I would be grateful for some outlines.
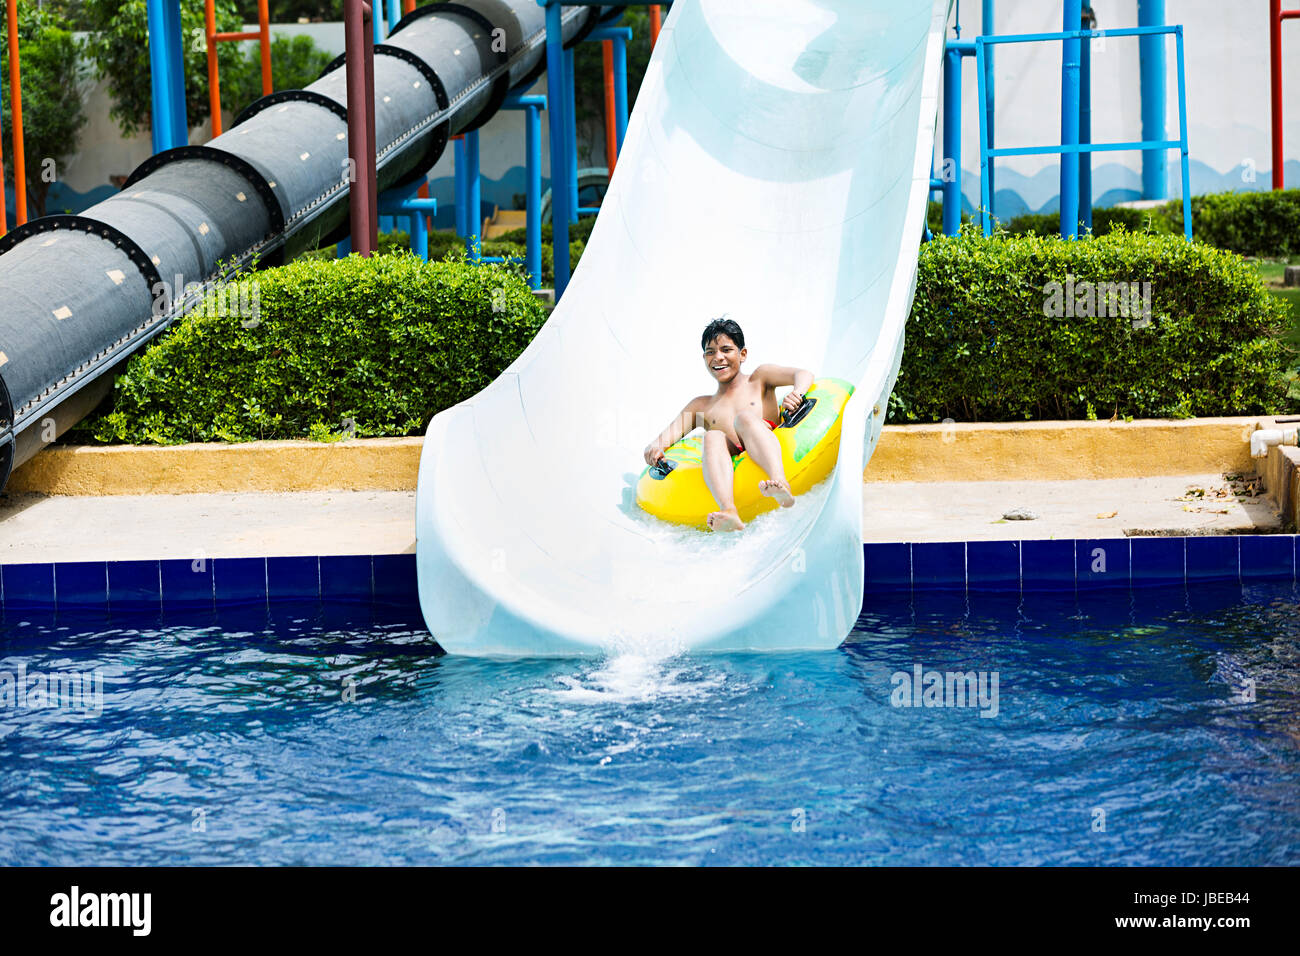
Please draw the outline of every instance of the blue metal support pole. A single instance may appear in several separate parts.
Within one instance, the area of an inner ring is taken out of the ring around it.
[[[1175,33],[1176,41],[1178,100],[1180,132],[1181,186],[1182,195],[1185,238],[1190,242],[1193,237],[1193,224],[1190,197],[1191,187],[1190,180],[1187,115],[1183,26],[1178,25]]]
[[[960,230],[962,193],[961,188],[961,84],[962,53],[950,42],[945,51],[943,82],[943,119],[941,168],[943,213],[943,231],[945,235],[956,235]]]
[[[579,198],[576,132],[576,97],[574,55],[573,49],[564,50],[566,139],[566,154],[568,161],[568,175],[570,190],[570,203],[568,209],[570,222],[577,223],[579,216],[578,210]],[[553,191],[552,213],[554,218],[556,207],[554,201],[555,195]]]
[[[481,253],[481,233],[482,227],[479,131],[475,130],[465,134],[467,183],[467,221],[469,250],[473,258],[478,258]]]
[[[428,237],[426,216],[436,214],[437,208],[437,200],[432,198],[420,198],[417,194],[421,183],[417,183],[403,191],[392,191],[382,194],[378,199],[379,210],[390,215],[403,217],[408,220],[412,251],[426,262],[428,258]]]
[[[548,109],[551,161],[554,289],[555,301],[559,302],[570,278],[569,235],[569,218],[563,213],[570,208],[569,179],[566,174],[569,164],[566,147],[568,123],[566,113],[572,111],[571,99],[564,95],[566,90],[561,9],[558,3],[546,3]]]
[[[990,149],[995,147],[995,109],[994,48],[990,47],[984,51],[985,66],[983,76],[987,98],[986,109],[987,138]],[[995,35],[995,0],[983,0],[982,6],[981,35]],[[990,156],[987,167],[990,201],[990,215],[995,215],[994,205],[996,198],[994,160]]]
[[[1166,140],[1166,36],[1157,34],[1140,36],[1139,41],[1140,95],[1141,107],[1141,139],[1148,141]],[[1144,199],[1166,199],[1168,194],[1167,156],[1163,150],[1144,151],[1142,158],[1142,193]],[[1138,27],[1164,26],[1166,22],[1165,0],[1137,0]]]
[[[148,0],[147,12],[152,101],[152,148],[155,153],[188,144],[188,128],[185,104],[185,91],[180,19],[179,0]]]
[[[456,235],[463,237],[468,236],[468,203],[465,142],[463,138],[459,138],[453,141],[454,165],[454,210]]]
[[[627,36],[617,36],[613,39],[615,96],[616,138],[618,150],[622,149],[628,123],[627,53],[626,44],[632,34],[631,28],[623,28],[619,33]]]
[[[540,95],[523,95],[516,90],[508,94],[502,105],[502,110],[521,110],[525,111],[526,139],[526,251],[524,261],[530,287],[534,290],[540,289],[542,276],[541,251],[541,153],[540,149],[541,131],[540,112],[547,107],[547,97]],[[479,262],[489,263],[506,262],[505,257],[478,257]],[[512,262],[519,259],[512,257]]]
[[[336,258],[342,259],[347,257],[351,251],[351,240],[350,236],[346,236],[340,240],[336,247]]]
[[[984,108],[987,103],[985,61],[988,51],[984,43],[977,39],[976,45],[977,90],[979,106],[980,174],[981,191],[980,214],[982,234],[986,237],[990,236],[992,231],[991,190],[988,168],[991,157],[989,153],[987,114]]]
[[[1074,37],[1062,41],[1061,146],[1077,146],[1079,142],[1080,108],[1080,39]],[[1062,238],[1076,239],[1078,232],[1079,192],[1079,155],[1077,151],[1062,153],[1060,168],[1060,231]],[[1064,32],[1078,32],[1081,21],[1082,0],[1064,0]]]
[[[1079,143],[1091,145],[1091,40],[1083,40],[1081,46]],[[1079,219],[1085,231],[1090,232],[1093,226],[1092,205],[1092,152],[1080,152],[1079,157]]]
[[[530,277],[530,286],[535,290],[541,288],[542,277],[541,242],[541,155],[540,151],[541,135],[540,108],[529,108],[526,113],[526,163],[527,175],[526,198],[526,268]],[[536,97],[541,101],[544,107],[545,98]]]

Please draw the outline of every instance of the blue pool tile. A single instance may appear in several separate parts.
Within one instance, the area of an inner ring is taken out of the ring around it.
[[[265,604],[267,599],[266,558],[219,558],[212,561],[215,598],[218,606],[232,604]]]
[[[109,606],[114,609],[159,609],[161,604],[161,587],[159,562],[154,560],[108,561]]]
[[[0,569],[0,575],[3,579],[3,593],[6,608],[53,608],[55,603],[54,569],[51,563],[3,565]]]
[[[213,560],[166,559],[159,562],[161,575],[161,597],[164,608],[171,606],[181,607],[186,606],[213,607]]]
[[[1185,537],[1175,537],[1137,536],[1130,539],[1131,559],[1131,577],[1134,585],[1184,583],[1186,578],[1185,567]]]
[[[1132,593],[1134,624],[1140,626],[1154,622],[1163,622],[1169,615],[1189,611],[1188,592],[1181,579],[1175,582],[1147,582],[1141,587],[1135,587]],[[1134,546],[1140,540],[1147,540],[1134,538]]]
[[[418,590],[415,554],[380,554],[373,556],[374,596],[375,603],[402,606],[418,606]]]
[[[966,544],[960,542],[919,542],[911,544],[912,585],[914,589],[945,589],[966,591]]]
[[[969,613],[967,593],[961,589],[930,588],[913,593],[914,622],[916,626],[944,627],[965,620]]]
[[[1243,595],[1242,585],[1237,581],[1198,580],[1189,582],[1187,587],[1188,609],[1194,615],[1207,616],[1218,615],[1225,611],[1242,603]]]
[[[1128,588],[1130,584],[1130,538],[1105,538],[1101,539],[1080,539],[1076,541],[1076,580],[1079,588]]]
[[[996,591],[1019,592],[1021,581],[1021,541],[969,541],[967,545],[967,578],[969,591]]]
[[[878,635],[892,630],[910,628],[914,621],[911,591],[906,589],[901,590],[868,592],[864,594],[862,610],[855,624],[853,633],[860,633],[864,635]]]
[[[997,590],[972,588],[968,591],[969,621],[972,625],[1004,624],[1018,622],[1021,616],[1020,606],[1022,598],[1017,583],[1017,590]]]
[[[54,565],[56,603],[59,608],[70,607],[106,607],[108,598],[107,567],[104,561],[94,562],[61,562]]]
[[[911,586],[911,549],[908,543],[873,543],[864,544],[864,583],[866,591],[886,591],[909,590]]]
[[[323,601],[371,602],[372,596],[372,568],[370,555],[357,556],[321,556],[319,560],[320,574],[320,594]]]
[[[1131,591],[1126,581],[1122,584],[1084,583],[1081,579],[1077,594],[1077,602],[1081,629],[1114,633],[1131,627],[1135,602],[1140,599],[1140,592]]]
[[[315,601],[320,597],[319,558],[312,556],[291,556],[287,557],[270,557],[266,558],[268,598],[272,601]]]
[[[1247,535],[1239,537],[1241,578],[1243,583],[1254,580],[1294,580],[1294,543],[1291,535]]]
[[[1071,539],[1027,539],[1022,541],[1022,591],[1054,591],[1075,590],[1075,541]]]
[[[1212,580],[1229,581],[1240,581],[1239,560],[1239,539],[1235,536],[1189,536],[1186,540],[1187,582]]]

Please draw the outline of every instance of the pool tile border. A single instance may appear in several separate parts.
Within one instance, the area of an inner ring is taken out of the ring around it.
[[[869,595],[951,592],[974,594],[1076,593],[1222,582],[1296,581],[1300,562],[1300,535],[1239,535],[1235,536],[1141,537],[1094,539],[1042,539],[864,544],[864,592]],[[415,554],[401,554],[0,564],[0,609],[6,611],[102,608],[117,611],[211,610],[232,605],[250,606],[302,602],[387,608],[419,614]]]

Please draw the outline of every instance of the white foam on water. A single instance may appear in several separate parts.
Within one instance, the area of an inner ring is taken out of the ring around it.
[[[674,655],[652,656],[622,652],[603,659],[592,668],[575,675],[564,675],[557,678],[563,689],[553,689],[548,692],[566,703],[590,705],[640,703],[667,699],[680,700],[704,698],[716,692],[725,683],[725,675],[720,672],[701,674],[685,660]]]

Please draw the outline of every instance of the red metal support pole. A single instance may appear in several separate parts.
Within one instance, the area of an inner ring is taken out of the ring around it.
[[[365,257],[374,253],[377,243],[377,199],[375,142],[373,100],[373,35],[371,25],[372,7],[363,0],[345,0],[344,5],[347,104],[348,112],[348,148],[350,163],[349,208],[351,223],[351,250]]]
[[[0,122],[0,236],[3,236],[7,231],[7,216],[6,199],[4,189],[3,135],[3,126]]]
[[[23,225],[27,220],[26,186],[19,48],[16,0],[7,0],[7,13],[11,107],[13,126],[13,141],[16,225]]]
[[[608,174],[612,176],[615,168],[618,145],[617,140],[616,101],[614,70],[613,41],[603,40],[602,45],[604,76],[605,119],[605,145],[607,160]]]
[[[1281,34],[1282,17],[1281,0],[1270,0],[1270,76],[1272,171],[1272,187],[1277,190],[1284,189],[1283,150]]]
[[[1300,19],[1300,9],[1282,10],[1281,0],[1270,0],[1270,65],[1272,172],[1272,187],[1277,190],[1285,189],[1283,120],[1282,47],[1282,23],[1289,19]]]
[[[268,0],[258,0],[259,33],[263,96],[270,95],[273,91],[271,59],[271,42],[269,30],[269,11]]]
[[[660,4],[650,5],[649,11],[650,19],[651,40],[652,50],[657,41],[662,24],[662,16]]]
[[[213,138],[221,135],[222,129],[217,48],[217,38],[214,0],[205,0],[205,33],[211,121]]]

